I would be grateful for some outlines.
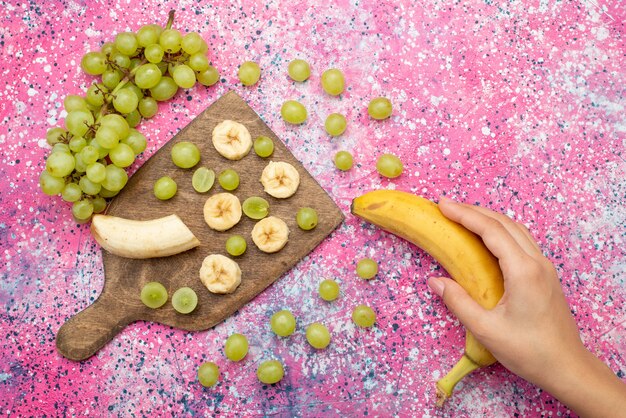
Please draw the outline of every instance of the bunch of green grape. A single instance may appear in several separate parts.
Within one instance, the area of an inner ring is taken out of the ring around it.
[[[61,195],[64,200],[72,203],[72,215],[79,222],[88,222],[93,214],[101,212],[106,208],[107,200],[119,193],[129,179],[125,169],[134,163],[136,156],[145,150],[147,142],[145,136],[135,129],[142,119],[154,117],[158,110],[158,102],[171,99],[180,88],[188,89],[199,83],[206,86],[215,84],[219,77],[217,70],[211,66],[207,57],[208,46],[198,33],[190,32],[184,35],[172,27],[174,16],[173,10],[165,27],[155,24],[142,26],[137,32],[124,32],[117,34],[113,42],[107,42],[97,51],[91,51],[82,57],[81,66],[85,73],[98,77],[83,95],[68,95],[63,102],[67,115],[63,127],[54,127],[46,133],[47,142],[53,147],[39,180],[41,190],[48,195]]]

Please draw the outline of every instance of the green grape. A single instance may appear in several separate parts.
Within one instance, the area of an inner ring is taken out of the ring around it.
[[[92,198],[93,212],[95,213],[99,213],[103,212],[106,208],[106,201],[103,197],[99,196],[93,199]]]
[[[197,73],[196,77],[199,83],[205,86],[211,86],[215,84],[219,79],[219,74],[216,68],[210,65],[209,65],[208,69]]]
[[[164,51],[160,44],[152,44],[147,46],[144,51],[144,55],[148,62],[155,64],[159,64],[162,60],[164,55]]]
[[[301,229],[306,231],[314,229],[317,226],[318,220],[317,212],[313,208],[307,207],[303,207],[298,210],[296,217],[296,220],[298,225]]]
[[[226,341],[224,349],[225,354],[228,359],[236,362],[242,360],[246,355],[248,351],[249,346],[247,338],[241,334],[235,333],[230,335]]]
[[[191,142],[185,141],[181,141],[173,146],[171,150],[171,158],[175,165],[181,168],[191,168],[195,166],[200,160],[200,152],[197,146]]]
[[[209,61],[206,55],[202,53],[197,53],[190,56],[188,60],[188,65],[193,71],[199,72],[206,71],[209,67]]]
[[[59,127],[55,127],[50,129],[49,129],[46,134],[46,140],[49,145],[53,146],[58,143],[62,141],[67,132],[65,129]]]
[[[288,67],[288,73],[291,78],[295,81],[302,82],[306,80],[310,77],[310,67],[308,63],[304,60],[300,59],[296,59],[291,61]]]
[[[113,129],[119,139],[125,138],[129,133],[130,128],[127,122],[120,114],[111,113],[101,117],[100,122],[101,126],[107,126]]]
[[[131,59],[129,56],[122,53],[118,51],[113,51],[109,57],[109,58],[116,66],[122,69],[129,69],[131,63]]]
[[[74,136],[69,142],[68,145],[70,150],[75,153],[79,153],[86,145],[87,144],[86,140],[82,137],[78,137]]]
[[[109,125],[104,125],[102,124],[96,132],[95,139],[98,145],[103,148],[110,149],[114,148],[118,144],[120,140],[117,132],[114,128]]]
[[[104,198],[111,198],[115,196],[119,193],[119,189],[118,191],[111,191],[103,187],[102,187],[100,192],[100,196]]]
[[[99,158],[99,152],[97,148],[91,145],[87,145],[82,149],[80,153],[82,161],[87,165],[89,165],[95,163]]]
[[[157,62],[159,63],[155,63],[159,68],[160,70],[162,75],[165,76],[169,68],[169,64],[166,62]]]
[[[87,103],[93,106],[102,106],[105,101],[105,97],[104,93],[108,92],[106,88],[103,84],[94,83],[87,89],[86,99]]]
[[[371,100],[368,106],[368,115],[374,119],[380,120],[388,118],[392,112],[392,105],[389,99],[382,97],[378,97]]]
[[[232,256],[239,256],[243,254],[247,249],[247,245],[246,241],[244,237],[240,235],[233,235],[227,239],[225,246],[227,252]]]
[[[126,83],[122,89],[123,90],[128,89],[133,91],[139,100],[140,100],[144,97],[143,90],[138,87],[135,83],[129,82],[127,83]]]
[[[182,314],[188,314],[192,312],[197,307],[198,299],[196,292],[192,289],[188,287],[182,287],[175,291],[171,298],[171,302],[174,309],[178,312]]]
[[[81,66],[84,72],[90,75],[99,75],[103,73],[107,68],[107,58],[105,54],[101,52],[93,52],[93,51],[84,55],[81,61]]]
[[[182,35],[178,30],[174,29],[167,29],[162,31],[159,38],[159,42],[164,51],[168,53],[175,53],[180,51],[182,42]]]
[[[90,200],[85,199],[79,200],[73,203],[72,208],[72,213],[75,218],[80,221],[84,221],[89,219],[93,213],[93,205]]]
[[[145,136],[140,132],[133,128],[131,128],[129,133],[127,137],[122,140],[121,142],[128,145],[132,150],[135,155],[138,155],[146,149],[147,141]]]
[[[115,49],[114,43],[112,42],[105,42],[102,46],[100,51],[106,55],[108,55],[112,53]]]
[[[51,153],[60,152],[67,153],[71,155],[71,151],[69,148],[68,144],[62,143],[58,143],[53,146]]]
[[[116,49],[123,54],[130,56],[133,56],[138,49],[139,45],[137,38],[135,34],[131,32],[121,32],[116,35],[114,43]]]
[[[74,110],[87,110],[87,105],[85,100],[82,96],[76,95],[67,95],[64,100],[64,108],[68,113]],[[58,129],[57,127],[52,129]]]
[[[177,185],[175,181],[171,177],[167,176],[163,176],[156,181],[153,188],[154,194],[158,199],[163,200],[168,200],[172,198],[176,194],[177,190]]]
[[[131,112],[137,108],[139,100],[139,98],[133,90],[128,88],[123,88],[114,95],[113,101],[113,105],[115,109],[119,112],[123,114],[127,114]]]
[[[94,122],[94,118],[91,112],[87,110],[75,110],[68,113],[65,120],[65,125],[68,130],[72,135],[81,137],[85,135],[89,129],[89,128]]]
[[[251,86],[258,82],[261,72],[259,65],[257,63],[250,61],[246,61],[240,65],[238,72],[238,77],[242,84],[246,86]]]
[[[108,155],[109,149],[103,147],[99,145],[96,139],[94,138],[89,144],[89,146],[93,147],[98,153],[98,158],[96,159],[103,159],[107,157]]]
[[[368,280],[374,278],[378,272],[378,264],[373,259],[369,258],[363,258],[357,262],[356,268],[356,272],[359,277]]]
[[[281,114],[284,120],[289,123],[296,124],[300,124],[304,122],[307,118],[307,111],[305,107],[300,103],[293,100],[289,100],[284,102],[281,108]]]
[[[353,322],[358,326],[364,328],[368,328],[373,326],[376,321],[376,315],[374,311],[368,306],[364,305],[359,305],[354,308],[352,315]]]
[[[82,160],[80,153],[76,154],[74,154],[75,162],[75,166],[74,170],[79,173],[85,173],[86,171],[87,166]]]
[[[89,180],[94,183],[99,183],[103,182],[106,177],[106,166],[98,162],[95,162],[87,166],[86,171],[86,175]]]
[[[326,118],[325,125],[325,129],[329,135],[334,136],[338,136],[344,133],[346,129],[347,124],[346,120],[344,116],[338,113],[332,113]]]
[[[57,195],[63,191],[65,186],[65,182],[64,178],[55,177],[51,175],[48,171],[44,170],[40,175],[39,180],[39,184],[42,191],[44,194],[51,196]]]
[[[270,323],[272,331],[279,336],[286,337],[292,334],[295,330],[296,326],[296,322],[295,318],[292,313],[288,310],[282,310],[273,314],[270,320]]]
[[[136,109],[126,115],[125,119],[129,125],[130,128],[134,128],[140,123],[141,119],[141,115],[138,109]]]
[[[194,86],[196,81],[196,77],[195,73],[188,65],[183,64],[175,66],[172,72],[172,77],[177,85],[182,88],[188,89]]]
[[[219,367],[215,363],[211,362],[205,362],[200,365],[197,373],[200,384],[205,387],[211,387],[215,385],[219,381],[220,375]]]
[[[349,152],[345,151],[340,151],[335,154],[334,161],[335,165],[339,170],[346,171],[353,167],[353,157]]]
[[[136,36],[137,40],[139,46],[145,48],[153,44],[159,43],[159,37],[163,29],[159,25],[153,24],[148,24],[143,26],[136,32]]]
[[[211,169],[204,167],[200,167],[196,169],[192,177],[192,185],[195,191],[199,193],[205,193],[209,191],[213,187],[215,179],[215,172]]]
[[[138,105],[138,109],[142,117],[147,119],[153,117],[158,111],[158,103],[154,98],[150,97],[145,97],[140,100]]]
[[[48,157],[46,161],[46,169],[52,176],[61,178],[71,174],[75,167],[76,162],[75,157],[68,153],[64,152],[52,152]]]
[[[130,166],[134,162],[135,158],[135,154],[132,148],[128,145],[120,142],[117,146],[110,150],[109,157],[116,166],[124,168]]]
[[[306,338],[310,345],[318,349],[324,349],[329,345],[331,337],[327,327],[320,323],[313,323],[307,327],[306,332]]]
[[[113,90],[121,81],[123,77],[122,72],[116,69],[107,69],[102,75],[102,84],[110,90]]]
[[[284,374],[284,370],[283,366],[279,361],[275,360],[271,360],[267,361],[261,362],[257,369],[257,377],[259,381],[265,384],[274,384],[279,382],[283,378]]]
[[[67,202],[74,202],[79,200],[82,196],[82,191],[79,185],[75,183],[69,183],[65,185],[65,186],[61,194],[63,200]]]
[[[102,187],[112,192],[117,192],[121,190],[126,184],[128,180],[128,176],[125,170],[112,164],[106,165],[106,176],[105,180],[101,183]]]
[[[134,81],[138,88],[143,89],[149,89],[157,85],[160,80],[162,76],[160,70],[156,64],[150,63],[140,65],[135,72]]]
[[[80,178],[79,185],[81,190],[86,194],[92,196],[98,195],[101,189],[101,184],[93,182],[85,175]]]
[[[181,46],[184,52],[190,55],[197,53],[201,49],[204,42],[202,38],[199,34],[194,32],[191,32],[182,37]]]
[[[242,209],[245,215],[250,218],[256,220],[263,219],[268,215],[269,211],[269,201],[257,196],[253,196],[246,199],[245,200],[242,205]]]
[[[170,99],[175,95],[178,90],[178,86],[172,78],[167,76],[163,76],[157,85],[150,89],[151,96],[158,101],[166,101]]]
[[[265,136],[260,136],[254,140],[254,149],[256,154],[261,157],[264,158],[271,156],[274,150],[274,143],[269,137]]]
[[[345,83],[344,75],[340,70],[336,69],[330,69],[325,71],[322,75],[321,80],[322,87],[326,93],[331,95],[336,96],[340,94],[344,91]]]
[[[238,173],[232,169],[226,169],[219,174],[218,181],[220,185],[224,190],[231,191],[235,190],[239,186],[240,180]]]
[[[168,298],[168,294],[167,290],[164,285],[155,281],[146,283],[141,290],[140,297],[141,301],[149,308],[156,309],[162,306],[167,302]]]
[[[376,168],[379,173],[385,177],[390,178],[395,178],[401,175],[403,171],[403,165],[400,159],[394,155],[390,154],[382,154],[378,159],[376,164]]]
[[[321,282],[319,286],[319,293],[321,298],[326,301],[331,301],[335,300],[339,296],[340,290],[339,285],[334,280],[326,279]]]

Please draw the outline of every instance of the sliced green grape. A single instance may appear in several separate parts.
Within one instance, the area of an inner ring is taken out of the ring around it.
[[[353,157],[349,152],[345,151],[340,151],[335,154],[334,161],[335,165],[339,170],[346,171],[352,168],[353,164]]]
[[[172,98],[176,94],[178,90],[178,86],[174,80],[170,77],[166,76],[163,76],[157,85],[150,89],[151,96],[158,101],[166,101]]]
[[[127,114],[131,112],[137,108],[139,100],[139,98],[133,90],[128,88],[122,88],[114,95],[113,102],[114,108],[119,112],[123,114]]]
[[[321,80],[322,87],[326,93],[331,95],[336,96],[340,94],[344,91],[345,85],[345,81],[343,73],[337,69],[330,69],[325,71],[322,75]]]
[[[129,133],[127,137],[122,140],[121,142],[128,145],[132,150],[135,155],[138,155],[146,149],[147,141],[145,136],[140,132],[135,129],[131,128]]]
[[[161,72],[157,65],[151,63],[147,63],[142,65],[138,67],[135,73],[134,80],[135,84],[141,89],[149,89],[157,85],[160,80],[162,76]]]
[[[48,171],[45,170],[41,172],[39,180],[40,187],[43,193],[47,195],[52,196],[57,195],[63,191],[65,187],[65,182],[64,178],[55,177],[51,175]]]
[[[164,55],[164,51],[160,44],[151,44],[146,47],[144,51],[144,55],[148,62],[155,64],[161,63]]]
[[[55,177],[61,178],[71,174],[75,167],[75,157],[68,153],[64,152],[54,152],[49,155],[46,161],[46,169],[49,174]]]
[[[101,124],[101,125],[96,132],[95,139],[98,145],[103,148],[110,149],[116,147],[120,140],[119,136],[114,128],[110,126]]]
[[[243,334],[235,333],[230,335],[226,341],[224,349],[225,354],[228,359],[236,362],[242,360],[247,354],[249,346],[247,338]]]
[[[72,213],[75,218],[80,221],[84,221],[90,219],[93,213],[93,206],[90,200],[85,199],[79,200],[73,203],[72,208]]]
[[[254,140],[254,149],[256,154],[261,157],[264,158],[271,156],[274,150],[274,143],[269,137],[265,136],[260,136]]]
[[[178,86],[185,89],[188,89],[194,86],[196,82],[196,76],[194,70],[184,64],[175,66],[172,75],[173,79]]]
[[[198,82],[205,86],[212,86],[219,81],[219,73],[217,69],[210,65],[206,70],[198,72],[196,75]]]
[[[167,290],[164,285],[156,281],[152,281],[147,283],[143,286],[140,294],[140,298],[143,303],[149,308],[156,309],[162,306],[167,302],[168,298],[168,294]]]
[[[135,154],[132,148],[128,145],[124,143],[120,143],[112,149],[111,149],[109,153],[109,157],[116,166],[124,168],[130,166],[134,162],[135,158]]]
[[[204,53],[196,53],[189,57],[187,65],[194,71],[199,72],[206,71],[209,67],[209,61],[207,57]]]
[[[220,185],[224,190],[231,191],[235,190],[239,186],[240,180],[238,173],[232,169],[226,169],[219,174],[218,181]]]
[[[290,335],[295,331],[296,325],[296,321],[294,315],[288,310],[282,310],[273,314],[270,321],[271,328],[273,332],[282,337],[286,337]]]
[[[269,202],[263,198],[257,196],[253,196],[244,200],[242,205],[242,209],[245,215],[250,218],[256,220],[263,219],[268,215],[269,211]]]
[[[117,34],[115,40],[114,44],[116,49],[123,54],[130,56],[133,56],[138,49],[139,45],[137,38],[135,34],[131,32],[122,32]]]
[[[145,48],[151,45],[159,42],[159,37],[162,29],[159,25],[153,24],[148,24],[143,26],[137,31],[136,36],[139,46]]]
[[[191,142],[185,141],[181,141],[173,146],[171,150],[171,158],[175,165],[181,168],[191,168],[198,164],[200,160],[200,152],[197,146]]]
[[[307,327],[306,332],[306,337],[309,344],[315,348],[320,349],[324,349],[329,345],[331,337],[327,327],[320,323],[313,323]]]
[[[125,170],[112,164],[106,165],[106,176],[105,180],[101,183],[102,187],[112,192],[117,192],[121,190],[126,184],[128,180],[128,176]]]
[[[147,118],[147,119],[153,117],[158,111],[158,103],[154,98],[150,97],[143,97],[139,102],[138,109],[142,117]]]
[[[82,137],[86,134],[90,127],[94,122],[94,118],[91,112],[87,110],[75,110],[68,113],[65,121],[65,125],[68,130],[72,135]]]
[[[300,59],[296,59],[291,61],[288,67],[288,73],[291,78],[295,81],[302,82],[306,80],[310,77],[310,67],[308,63],[304,60]]]
[[[86,194],[92,196],[98,195],[101,189],[101,184],[92,182],[86,175],[85,175],[80,178],[79,183],[80,189]]]
[[[231,255],[236,257],[241,255],[245,252],[247,248],[247,244],[245,238],[240,235],[233,235],[227,239],[225,246],[227,252]]]
[[[346,129],[347,125],[346,120],[344,116],[338,113],[332,113],[326,118],[325,125],[325,129],[329,135],[334,136],[338,136],[344,133]]]
[[[374,278],[378,272],[378,264],[373,259],[369,258],[363,258],[357,262],[356,268],[356,272],[359,277],[368,280]]]
[[[215,172],[211,169],[204,167],[200,167],[196,169],[192,177],[192,185],[195,191],[199,193],[205,193],[209,191],[213,187],[215,179]]]
[[[99,196],[92,199],[93,211],[95,213],[99,213],[103,212],[106,208],[106,201],[103,197]]]
[[[178,312],[182,314],[188,314],[192,312],[197,307],[198,299],[196,292],[192,289],[188,287],[182,287],[176,290],[172,296],[171,302],[174,309]]]
[[[320,283],[319,287],[319,291],[320,297],[326,301],[331,301],[335,300],[339,296],[340,290],[339,285],[333,280],[329,279],[325,279]]]
[[[75,183],[69,183],[65,185],[65,186],[61,194],[63,200],[67,202],[74,202],[79,200],[82,196],[82,191],[79,185]]]
[[[276,360],[268,360],[260,363],[257,369],[257,377],[259,381],[265,384],[274,384],[279,382],[284,376],[284,369],[282,363]]]
[[[106,177],[106,167],[102,164],[98,162],[95,162],[86,166],[86,175],[88,179],[94,183],[99,183],[103,182]]]
[[[213,362],[203,362],[198,369],[198,380],[202,386],[207,387],[212,387],[218,382],[220,377],[220,373],[218,365]]]
[[[250,86],[256,84],[260,78],[261,70],[258,64],[254,62],[250,61],[246,61],[240,65],[238,72],[238,76],[243,85]]]
[[[306,231],[314,229],[317,225],[318,221],[318,217],[317,213],[314,208],[307,207],[303,207],[298,210],[296,217],[296,220],[298,225],[301,229]]]
[[[382,97],[378,97],[371,100],[368,106],[368,114],[374,119],[380,120],[388,118],[392,112],[392,105],[389,99]]]
[[[180,51],[182,42],[182,36],[179,30],[173,29],[167,29],[162,31],[159,38],[159,42],[164,51],[168,53],[175,53]]]
[[[382,154],[377,161],[376,166],[377,171],[383,176],[389,178],[395,178],[401,175],[403,171],[403,165],[400,159],[394,155],[390,154]]]
[[[296,124],[300,124],[304,122],[307,118],[307,111],[305,107],[300,103],[294,100],[289,100],[284,102],[281,108],[281,114],[284,120],[289,123]]]
[[[85,100],[82,96],[76,95],[67,95],[64,100],[64,108],[68,113],[74,110],[87,110],[87,104]],[[54,129],[61,129],[59,128],[51,128]]]
[[[100,120],[101,127],[106,126],[113,129],[119,139],[125,138],[129,133],[130,128],[127,122],[120,114],[111,113],[102,117]]]
[[[176,194],[177,190],[177,185],[175,181],[171,177],[167,176],[163,176],[156,181],[153,187],[154,194],[158,199],[163,200],[168,200],[172,198]]]
[[[353,322],[358,326],[364,328],[368,328],[373,326],[376,321],[376,315],[374,311],[368,306],[364,305],[359,305],[354,308],[352,315]]]
[[[101,52],[93,52],[93,51],[84,55],[81,61],[81,66],[84,72],[90,75],[99,75],[103,73],[107,68],[107,58],[105,54]]]

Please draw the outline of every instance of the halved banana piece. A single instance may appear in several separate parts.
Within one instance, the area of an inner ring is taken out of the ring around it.
[[[219,193],[210,197],[205,203],[203,211],[204,213],[204,218],[209,227],[218,231],[224,231],[229,229],[238,223],[242,215],[242,209],[239,199],[234,195],[230,193]]]
[[[282,249],[288,241],[289,233],[289,229],[286,223],[281,219],[274,216],[265,218],[256,223],[251,233],[252,239],[253,241],[260,250],[267,253],[273,253]]]
[[[274,162],[270,161],[263,171],[260,180],[264,187],[265,192],[274,197],[279,198],[287,198],[291,196],[297,191],[300,181],[300,176],[296,168],[292,165],[286,162]]]
[[[241,283],[241,270],[237,262],[227,257],[220,254],[211,254],[204,259],[200,270],[200,279],[210,292],[220,294],[226,294],[234,292]]]
[[[215,148],[222,156],[230,160],[239,160],[248,154],[252,146],[252,141],[251,136],[248,130],[243,124],[230,120],[224,120],[215,127],[212,134],[212,141]]]

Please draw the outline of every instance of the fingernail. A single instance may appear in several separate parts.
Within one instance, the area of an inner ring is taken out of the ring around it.
[[[438,278],[433,277],[433,278],[428,279],[427,283],[430,289],[436,294],[441,297],[442,297],[444,290],[444,282]]]
[[[440,196],[439,199],[439,203],[454,203],[454,201],[453,200],[449,198],[444,196]]]

